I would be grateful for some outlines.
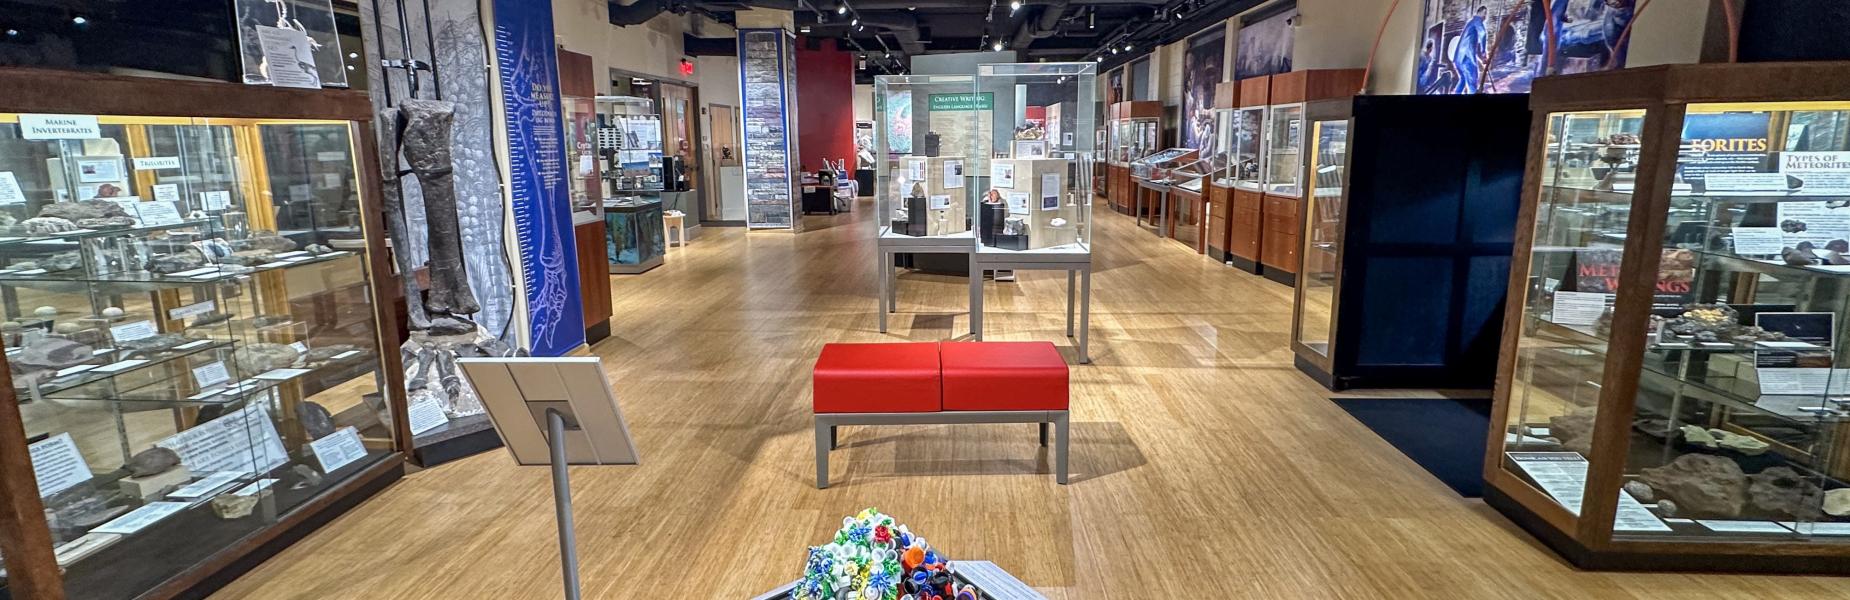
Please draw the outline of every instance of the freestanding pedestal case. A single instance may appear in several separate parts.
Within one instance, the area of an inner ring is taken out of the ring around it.
[[[1334,391],[1354,387],[1407,387],[1490,390],[1495,371],[1504,281],[1507,276],[1530,120],[1527,95],[1464,95],[1456,96],[1365,96],[1307,104],[1306,212],[1302,224],[1292,346],[1297,367]]]
[[[1576,564],[1588,568],[1850,573],[1850,456],[1841,440],[1850,432],[1845,324],[1850,315],[1850,241],[1850,208],[1850,62],[1666,65],[1537,79],[1532,92],[1533,121],[1484,475],[1487,501]]]

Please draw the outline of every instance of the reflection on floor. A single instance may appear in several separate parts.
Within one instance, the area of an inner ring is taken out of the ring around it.
[[[1290,366],[1290,289],[1225,267],[1135,228],[1128,217],[1099,213],[1091,366],[1073,368],[1073,483],[1056,486],[1031,425],[845,428],[829,490],[814,489],[808,368],[825,341],[935,340],[967,331],[965,279],[904,275],[891,335],[876,334],[871,205],[864,203],[851,214],[812,217],[812,230],[794,236],[715,228],[644,276],[614,277],[613,337],[598,346],[642,454],[642,466],[573,469],[586,598],[743,598],[800,575],[806,545],[823,543],[844,516],[875,505],[958,557],[992,560],[1051,598],[1659,598],[1697,593],[1709,597],[1843,598],[1850,595],[1850,579],[1579,573],[1479,501],[1462,499],[1332,403],[1327,392]],[[557,550],[547,469],[515,467],[506,453],[496,451],[415,474],[221,591],[221,599],[391,598],[396,600],[559,597]],[[1070,354],[1063,330],[1064,276],[1023,271],[1017,284],[989,284],[989,339],[1054,341]]]

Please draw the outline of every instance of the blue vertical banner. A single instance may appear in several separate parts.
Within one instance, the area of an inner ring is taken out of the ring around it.
[[[520,252],[521,274],[527,309],[529,350],[533,356],[562,356],[585,342],[564,151],[555,42],[550,0],[493,0],[496,56],[509,155],[511,204]]]

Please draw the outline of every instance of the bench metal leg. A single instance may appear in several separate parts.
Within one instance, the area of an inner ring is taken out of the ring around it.
[[[818,489],[826,489],[828,485],[828,455],[831,442],[830,438],[833,427],[819,417],[815,423],[815,447],[817,472],[816,485]]]
[[[1056,429],[1055,462],[1056,475],[1058,483],[1064,485],[1068,483],[1068,474],[1070,434],[1070,424],[1069,413],[1061,412],[1055,418],[1054,424]]]
[[[1078,334],[1080,364],[1091,364],[1088,343],[1090,307],[1090,299],[1092,272],[1088,265],[1080,274],[1081,280],[1080,327]]]
[[[893,269],[889,253],[880,249],[877,253],[877,262],[879,278],[878,302],[879,306],[879,333],[887,333],[888,310],[887,290],[893,279]]]
[[[975,341],[982,341],[983,295],[983,272],[979,270],[977,261],[973,252],[969,261],[970,331]]]
[[[1049,441],[1049,423],[1044,422],[1038,424],[1039,440],[1039,445],[1043,447],[1047,446]]]

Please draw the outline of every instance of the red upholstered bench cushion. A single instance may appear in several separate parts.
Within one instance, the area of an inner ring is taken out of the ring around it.
[[[1067,410],[1069,402],[1069,376],[1067,364],[1053,344],[1048,342],[945,342],[940,345],[943,380],[943,409],[949,411]]]
[[[937,342],[920,343],[826,343],[813,369],[813,405],[815,413],[854,413],[935,412],[941,410],[940,360]]]

